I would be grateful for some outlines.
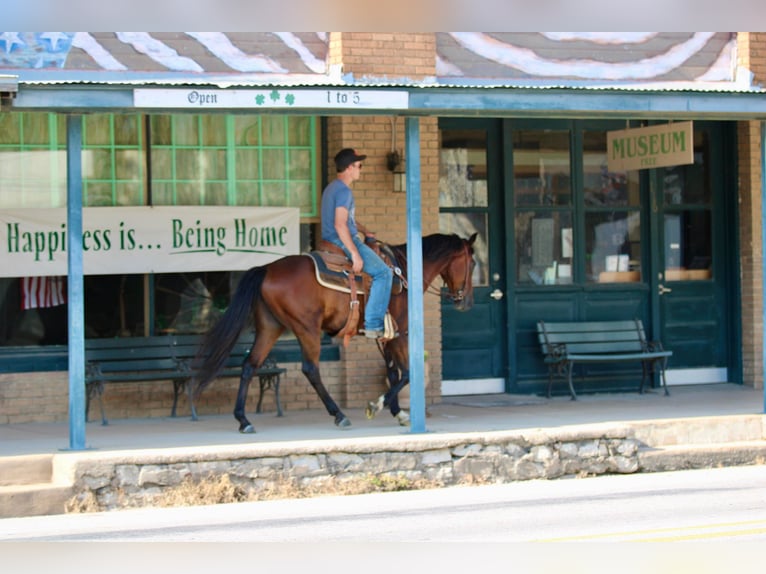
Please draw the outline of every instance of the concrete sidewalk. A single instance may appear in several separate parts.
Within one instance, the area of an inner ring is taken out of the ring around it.
[[[764,391],[732,384],[671,387],[668,398],[659,390],[641,395],[632,393],[583,395],[573,402],[568,395],[548,399],[532,395],[493,395],[444,397],[441,404],[429,406],[426,427],[428,435],[560,427],[596,423],[646,423],[652,420],[655,427],[660,420],[692,419],[688,423],[700,427],[712,419],[737,415],[762,415],[764,411]],[[86,424],[86,449],[100,452],[198,446],[243,445],[311,440],[346,440],[374,437],[413,435],[408,428],[400,427],[386,410],[372,420],[367,420],[363,409],[344,409],[353,426],[343,430],[336,428],[331,417],[323,410],[285,412],[285,417],[277,417],[272,413],[249,415],[257,434],[239,435],[234,417],[225,415],[203,416],[194,423],[185,414],[176,418],[113,419],[107,427],[95,422]],[[63,452],[69,450],[69,427],[67,423],[24,423],[0,425],[0,457]],[[710,426],[706,442],[717,443],[732,440],[726,428],[719,424]]]

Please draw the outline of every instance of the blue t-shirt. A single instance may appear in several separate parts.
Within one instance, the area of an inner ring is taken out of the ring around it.
[[[335,241],[340,239],[334,227],[335,217],[335,211],[337,207],[344,207],[349,211],[348,222],[348,228],[353,238],[357,233],[357,227],[355,221],[355,204],[352,190],[341,180],[337,178],[327,185],[323,193],[321,207],[322,233],[322,238],[329,241]]]

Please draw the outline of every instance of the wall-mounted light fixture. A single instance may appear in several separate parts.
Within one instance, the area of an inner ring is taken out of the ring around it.
[[[406,172],[405,161],[398,151],[393,150],[386,155],[387,167],[393,174],[393,191],[396,193],[402,193],[406,192]]]
[[[396,193],[406,193],[406,174],[405,161],[403,155],[397,150],[396,143],[396,117],[391,117],[391,151],[386,155],[387,169],[393,173],[393,191]]]

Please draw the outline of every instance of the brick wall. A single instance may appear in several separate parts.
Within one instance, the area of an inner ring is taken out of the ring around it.
[[[361,177],[353,186],[358,220],[375,232],[380,240],[395,244],[405,242],[407,229],[406,194],[393,192],[393,174],[386,168],[386,154],[394,149],[405,155],[405,120],[401,117],[373,116],[329,117],[327,124],[328,154],[330,161],[328,172],[332,178],[335,172],[332,157],[342,147],[351,147],[367,155]],[[421,79],[435,74],[435,42],[433,34],[330,33],[329,64],[342,65],[343,73],[353,73],[356,79],[369,75],[378,78],[402,78]],[[381,356],[374,342],[358,337],[351,340],[348,347],[342,351],[342,387],[335,397],[343,407],[362,407],[386,390],[385,369]],[[422,217],[423,235],[438,232],[438,126],[436,118],[421,118],[419,122],[420,134]],[[424,303],[425,347],[429,354],[430,383],[427,389],[427,404],[441,397],[441,325],[439,303],[435,297],[425,296]]]
[[[0,424],[13,424],[29,422],[64,422],[68,421],[69,395],[68,372],[49,372],[9,374],[0,374]],[[170,380],[138,383],[111,383],[104,386],[103,402],[107,419],[169,417],[173,399],[173,385]],[[323,405],[300,370],[300,363],[286,363],[280,365],[288,370],[281,378],[280,390],[281,402],[285,412],[309,409],[322,409]],[[203,394],[198,401],[197,410],[200,415],[225,415],[233,412],[239,382],[238,378],[222,378],[215,381]],[[328,387],[333,391],[333,381],[339,381],[340,363],[336,361],[323,363],[324,374],[330,383]],[[255,413],[259,392],[258,382],[255,378],[250,387],[246,409],[249,416]],[[275,396],[271,390],[264,393],[263,408],[264,413],[271,414],[276,413]],[[179,398],[177,413],[179,417],[188,417],[190,412],[187,398],[185,394]],[[90,422],[97,424],[100,420],[99,404],[96,399],[90,407]]]
[[[741,266],[741,302],[743,357],[743,382],[756,388],[763,388],[763,279],[761,176],[761,123],[756,121],[738,122],[738,162]],[[754,73],[754,82],[766,86],[766,33],[745,33],[737,33],[738,51],[738,65]]]

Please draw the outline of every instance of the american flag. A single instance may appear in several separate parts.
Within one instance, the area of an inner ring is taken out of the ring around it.
[[[65,304],[66,302],[66,291],[65,276],[43,276],[41,277],[23,277],[21,280],[21,308],[24,310],[28,309],[52,307]]]

